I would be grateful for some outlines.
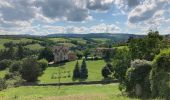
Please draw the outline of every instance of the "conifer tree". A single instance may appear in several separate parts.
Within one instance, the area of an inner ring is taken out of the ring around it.
[[[78,60],[77,62],[74,69],[73,74],[73,79],[79,79],[80,77],[80,70]]]
[[[81,74],[80,73],[81,79],[87,79],[88,77],[88,71],[86,63],[86,60],[84,58],[82,63],[80,72]]]

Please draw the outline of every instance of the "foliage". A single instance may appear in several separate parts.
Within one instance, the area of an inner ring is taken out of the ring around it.
[[[73,71],[73,81],[75,79],[79,79],[80,77],[80,70],[78,61],[77,60],[75,67]]]
[[[3,59],[5,60],[1,60],[0,63],[0,70],[3,70],[9,67],[12,61],[11,60]]]
[[[0,78],[0,91],[4,89],[6,89],[7,85],[6,86],[6,81],[5,80]]]
[[[13,72],[11,73],[16,72],[20,72],[20,71],[22,67],[22,62],[20,61],[13,61],[11,65],[10,64],[9,72]]]
[[[84,54],[86,61],[89,54],[90,56],[90,51],[91,50],[87,49],[83,51],[83,56]]]
[[[20,72],[21,72],[21,74],[22,78],[28,82],[35,82],[40,74],[42,73],[41,70],[40,66],[38,65],[40,64],[38,64],[36,59],[32,57],[28,57],[30,58],[25,58],[23,61],[22,68]]]
[[[83,79],[87,79],[88,77],[88,69],[87,68],[86,61],[87,60],[83,59],[80,71],[80,78]]]
[[[53,61],[54,57],[52,50],[49,48],[47,47],[45,48],[41,51],[39,55],[39,59],[45,59],[49,61],[47,62],[49,62]]]
[[[104,78],[108,78],[109,76],[110,74],[111,76],[111,71],[107,65],[104,67],[103,67],[102,71],[102,75]]]
[[[7,73],[5,76],[7,87],[17,87],[21,85],[24,81],[21,76],[19,72],[14,72],[12,73]]]
[[[170,92],[170,50],[164,50],[166,51],[162,51],[159,55],[158,54],[155,58],[153,62],[153,66],[152,70],[150,74],[151,88],[153,98],[154,97],[161,96],[159,97],[164,98],[168,100],[170,99],[170,94],[169,96]]]
[[[24,58],[24,50],[23,46],[19,45],[18,48],[17,53],[17,57],[20,59]]]
[[[113,59],[113,63],[114,77],[120,81],[121,84],[124,80],[125,81],[126,72],[127,70],[130,66],[131,60],[131,56],[128,49],[127,48],[123,48],[121,49],[116,49],[116,51],[115,55]]]
[[[162,40],[162,36],[160,36],[158,31],[150,31],[146,37],[142,38],[130,39],[130,41],[129,46],[131,55],[133,60],[136,59],[145,59],[151,61],[152,61],[155,56],[155,55],[159,54],[160,50],[161,40]]]
[[[151,62],[144,60],[133,60],[135,61],[131,62],[131,66],[127,71],[126,76],[127,80],[126,87],[126,91],[133,95],[137,94],[135,95],[139,96],[145,96],[143,97],[149,96],[150,92],[151,92],[150,90],[149,75],[151,68]],[[140,87],[141,89],[141,90],[139,89]],[[139,93],[136,92],[138,91]],[[137,87],[138,85],[138,89]]]
[[[48,61],[46,59],[42,59],[38,61],[38,63],[43,71],[48,67]]]

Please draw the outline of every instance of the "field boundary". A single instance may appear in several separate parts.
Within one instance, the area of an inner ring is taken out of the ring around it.
[[[44,84],[30,83],[26,83],[22,85],[24,86],[61,86],[65,85],[63,86],[77,85],[88,85],[101,84],[106,84],[117,83],[120,81],[116,80],[110,80],[108,81],[96,81],[82,82],[75,82],[61,83],[54,83]]]

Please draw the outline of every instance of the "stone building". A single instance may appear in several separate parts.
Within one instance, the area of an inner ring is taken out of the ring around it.
[[[69,47],[65,46],[56,46],[54,47],[53,47],[54,61],[56,63],[66,61],[72,61],[77,59],[76,53],[75,55],[74,53],[69,51]]]

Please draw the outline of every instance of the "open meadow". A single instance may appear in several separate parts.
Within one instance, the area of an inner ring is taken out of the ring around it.
[[[112,84],[108,85],[87,85],[69,86],[61,86],[60,89],[56,86],[23,86],[15,88],[11,88],[0,92],[0,99],[3,100],[136,100],[138,99],[129,98],[125,96],[122,96],[120,91],[118,89],[118,84]]]

